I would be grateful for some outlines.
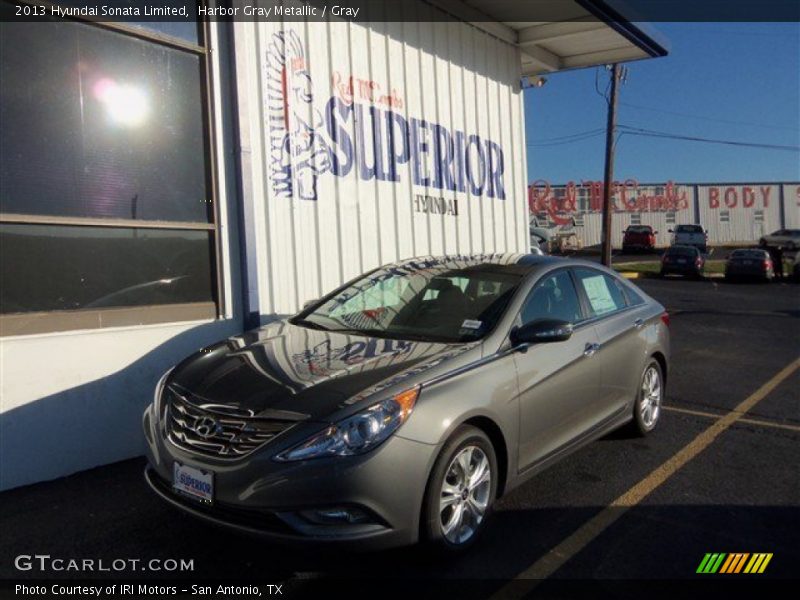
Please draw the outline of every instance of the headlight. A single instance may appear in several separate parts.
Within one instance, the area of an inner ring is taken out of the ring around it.
[[[420,391],[418,386],[395,395],[333,425],[311,437],[302,443],[277,455],[275,459],[281,461],[292,461],[329,456],[344,456],[361,454],[375,447],[385,440],[407,420],[413,409]]]

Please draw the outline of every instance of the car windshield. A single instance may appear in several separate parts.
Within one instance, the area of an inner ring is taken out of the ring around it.
[[[703,233],[702,227],[698,225],[679,225],[676,229],[676,233]]]
[[[695,248],[686,246],[680,247],[672,247],[668,249],[667,254],[671,256],[675,255],[678,256],[695,256],[698,252]]]
[[[649,226],[629,226],[627,231],[629,232],[627,233],[651,233],[653,229]]]
[[[300,313],[292,322],[307,327],[381,337],[457,343],[473,341],[481,338],[492,330],[504,312],[522,278],[518,269],[509,269],[506,265],[485,264],[463,268],[416,268],[401,266],[377,270],[345,288],[309,312]]]

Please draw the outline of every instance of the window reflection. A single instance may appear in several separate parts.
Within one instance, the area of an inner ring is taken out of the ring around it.
[[[211,223],[213,213],[206,177],[206,148],[200,56],[84,23],[56,20],[40,23],[0,23],[0,175],[0,211],[8,213]]]
[[[135,306],[215,301],[212,280],[213,248],[211,235],[208,231],[10,224],[0,224],[0,314],[26,312]]]

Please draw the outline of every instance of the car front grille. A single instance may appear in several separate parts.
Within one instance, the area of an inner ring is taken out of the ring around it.
[[[166,430],[169,440],[177,446],[193,452],[224,458],[237,458],[246,456],[291,426],[295,421],[289,420],[257,417],[250,411],[224,405],[192,402],[183,394],[171,388],[167,388],[164,393],[167,406],[166,423]]]

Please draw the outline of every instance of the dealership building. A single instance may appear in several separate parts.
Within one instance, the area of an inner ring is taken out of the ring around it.
[[[512,14],[522,3],[487,0],[441,0],[370,3],[371,21],[344,18],[179,22],[105,22],[77,15],[12,22],[13,3],[0,0],[0,73],[0,490],[17,487],[143,454],[141,415],[164,371],[201,347],[289,313],[366,270],[406,257],[528,251],[529,210],[522,92],[525,76],[665,55],[665,46],[641,25],[631,23],[610,0],[574,0],[528,4],[525,20]],[[380,14],[401,4],[403,19],[388,20]],[[292,370],[295,356],[275,357]]]
[[[680,224],[698,224],[706,231],[708,244],[712,246],[756,245],[761,237],[781,229],[800,229],[800,182],[707,183],[641,183],[630,179],[618,182],[612,188],[612,246],[619,249],[622,245],[623,232],[630,225],[650,225],[656,233],[656,246],[668,246],[671,242],[670,230]],[[575,234],[581,247],[599,246],[601,239],[603,181],[584,181],[556,185],[540,180],[529,185],[528,192],[532,226],[547,229],[556,234]]]

